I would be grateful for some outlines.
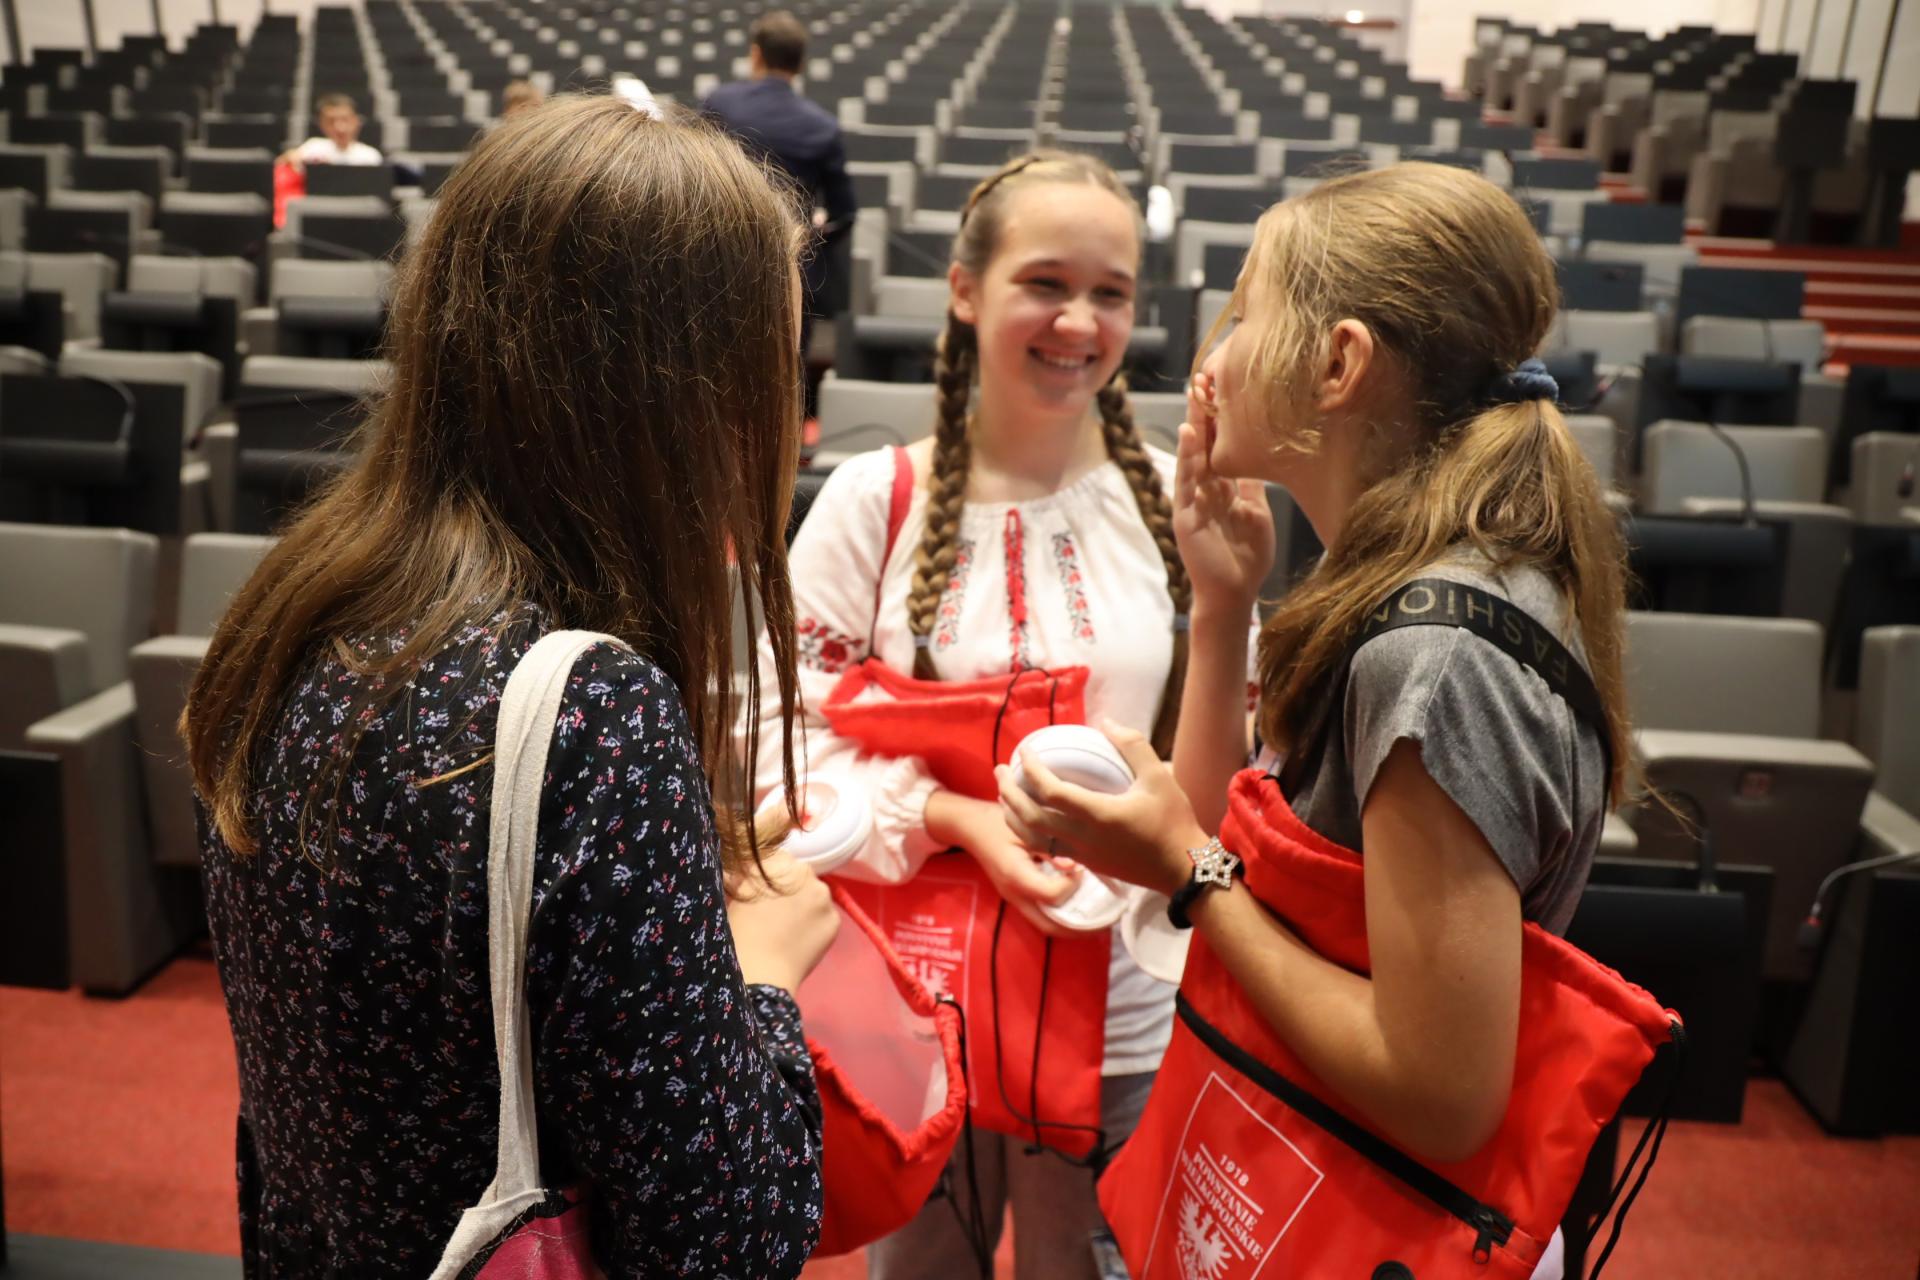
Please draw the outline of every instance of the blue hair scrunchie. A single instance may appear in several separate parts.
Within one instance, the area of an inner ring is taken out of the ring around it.
[[[1519,404],[1545,399],[1558,401],[1559,388],[1555,379],[1549,374],[1543,361],[1536,358],[1527,360],[1511,371],[1497,375],[1488,386],[1486,398],[1491,405]]]

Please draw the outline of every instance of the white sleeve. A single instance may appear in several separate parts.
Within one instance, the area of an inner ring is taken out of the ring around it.
[[[323,137],[310,137],[296,149],[296,156],[304,162],[327,162],[333,158],[335,151],[330,141]]]
[[[795,723],[794,762],[801,777],[831,778],[839,788],[867,796],[874,810],[874,829],[865,848],[839,871],[850,878],[895,884],[910,879],[939,847],[925,834],[926,801],[938,785],[919,757],[888,758],[868,754],[855,743],[834,733],[821,709],[846,670],[867,658],[875,621],[876,595],[883,569],[893,464],[889,449],[850,459],[834,471],[816,498],[789,553],[795,609],[798,684],[803,708]],[[770,642],[763,633],[758,642],[762,733],[755,768],[755,797],[758,804],[779,787],[781,765],[777,733],[765,729],[778,724],[780,709]]]

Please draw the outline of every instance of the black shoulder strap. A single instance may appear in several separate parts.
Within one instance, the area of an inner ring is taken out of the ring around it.
[[[1339,666],[1337,678],[1286,761],[1280,777],[1285,795],[1294,795],[1309,763],[1316,762],[1325,749],[1327,735],[1341,714],[1353,657],[1367,642],[1389,632],[1412,626],[1454,626],[1473,632],[1540,675],[1554,693],[1566,701],[1573,714],[1596,730],[1606,751],[1609,777],[1612,765],[1605,710],[1597,690],[1585,668],[1549,630],[1510,600],[1483,589],[1441,577],[1418,578],[1402,585],[1368,615]]]

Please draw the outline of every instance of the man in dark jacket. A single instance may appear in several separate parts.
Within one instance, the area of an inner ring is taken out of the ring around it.
[[[826,210],[820,241],[805,268],[808,322],[818,315],[829,264],[835,259],[834,247],[850,234],[858,203],[847,171],[844,144],[838,120],[818,104],[795,93],[792,83],[804,67],[807,30],[790,12],[773,10],[757,19],[749,32],[749,79],[719,86],[707,99],[702,110],[785,172],[815,207]]]

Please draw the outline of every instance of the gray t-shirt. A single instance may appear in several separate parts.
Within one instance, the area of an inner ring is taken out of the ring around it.
[[[1404,738],[1419,743],[1425,769],[1478,827],[1521,891],[1524,917],[1557,934],[1565,931],[1585,885],[1606,814],[1605,753],[1600,729],[1579,720],[1539,674],[1490,642],[1458,626],[1417,626],[1388,631],[1364,644],[1353,657],[1344,705],[1343,732],[1331,733],[1317,768],[1300,782],[1291,805],[1307,826],[1347,848],[1363,854],[1361,816],[1372,783],[1394,743]],[[1444,578],[1501,595],[1542,624],[1585,666],[1587,659],[1558,587],[1539,569],[1517,568],[1501,573],[1477,553],[1461,552],[1414,576]]]

